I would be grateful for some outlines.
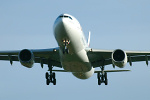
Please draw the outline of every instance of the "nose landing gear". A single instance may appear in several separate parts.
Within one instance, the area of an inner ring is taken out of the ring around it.
[[[66,47],[63,49],[63,54],[66,54],[64,53],[68,54],[69,53],[69,49],[67,48],[68,44],[69,46],[70,40],[65,39],[61,41],[64,43],[62,44]]]

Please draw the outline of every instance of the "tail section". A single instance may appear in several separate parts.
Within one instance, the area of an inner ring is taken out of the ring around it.
[[[90,40],[91,32],[89,30],[88,42],[88,48],[90,45]]]

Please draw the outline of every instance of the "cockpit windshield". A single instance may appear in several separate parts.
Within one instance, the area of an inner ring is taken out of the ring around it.
[[[69,16],[65,15],[62,15],[58,17],[61,18],[68,18],[72,20],[73,19]]]

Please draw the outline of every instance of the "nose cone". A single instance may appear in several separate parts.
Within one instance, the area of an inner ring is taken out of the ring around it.
[[[70,24],[71,25],[68,18],[58,17],[55,22],[53,27],[54,33],[54,35],[58,43],[61,44],[62,39],[67,39],[68,37],[69,32],[70,28]]]
[[[73,23],[72,19],[73,20],[71,16],[67,14],[61,14],[56,20],[53,27],[54,31],[54,34],[60,33],[61,34],[69,30],[71,27],[72,26],[73,26],[72,22]],[[61,30],[61,33],[60,32]]]
[[[58,25],[58,27],[62,25],[62,26],[66,27],[70,24],[72,23],[73,17],[71,15],[67,14],[62,14],[59,16],[58,17],[55,22],[54,25],[54,29],[58,28],[57,27]]]
[[[53,28],[54,28],[54,34],[58,34],[56,33],[60,34],[58,33],[64,33],[66,29],[66,21],[65,20],[67,19],[61,18],[60,18],[56,20]]]

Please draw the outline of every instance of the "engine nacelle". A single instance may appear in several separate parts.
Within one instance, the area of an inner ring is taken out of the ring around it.
[[[18,58],[21,64],[26,67],[28,68],[32,68],[32,67],[34,63],[34,56],[32,52],[33,51],[31,51],[27,49],[22,49],[24,50],[21,50],[18,56]]]
[[[122,68],[126,65],[127,61],[127,57],[126,53],[122,50],[121,49],[117,49],[113,51],[112,56],[112,63],[117,66],[117,67]]]

